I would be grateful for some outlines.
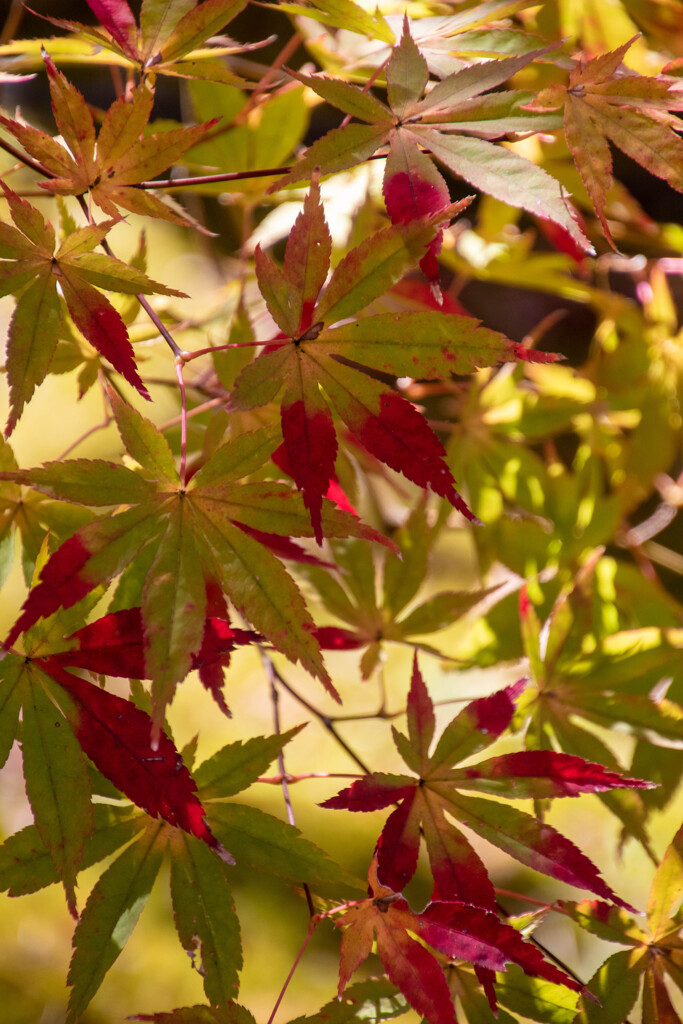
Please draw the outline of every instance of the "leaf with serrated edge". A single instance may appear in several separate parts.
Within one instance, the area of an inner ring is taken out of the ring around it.
[[[42,666],[71,698],[65,712],[81,746],[100,771],[124,794],[154,817],[158,817],[198,837],[229,861],[231,856],[224,851],[207,826],[204,809],[197,795],[197,787],[172,741],[162,729],[159,733],[156,744],[152,742],[152,718],[131,702],[108,692],[67,672],[48,658],[41,662]]]
[[[224,747],[195,770],[194,777],[203,799],[209,800],[233,796],[252,784],[264,773],[286,744],[298,734],[303,726],[298,726],[288,731],[268,737],[255,737],[246,741],[238,741]]]
[[[182,946],[192,958],[201,974],[206,994],[212,1004],[222,1005],[238,994],[238,972],[242,965],[240,926],[234,907],[227,871],[227,865],[192,836],[178,833],[170,837],[171,865],[171,894],[176,927]]]
[[[35,825],[30,825],[9,836],[0,847],[0,891],[6,891],[9,896],[17,896],[32,893],[60,881],[60,877]],[[134,838],[144,825],[144,821],[139,817],[130,819],[130,810],[100,804],[94,806],[94,821],[92,835],[85,838],[82,868],[89,867],[111,854]]]
[[[345,899],[360,895],[364,889],[362,883],[333,861],[321,850],[302,835],[298,829],[256,808],[230,801],[217,801],[207,803],[208,816],[215,834],[229,842],[235,851],[238,869],[255,870],[284,880],[297,887],[305,882],[319,893]]]
[[[477,772],[485,774],[520,763],[519,790],[513,784],[512,774],[502,793],[507,796],[530,795],[533,787],[525,784],[525,772],[538,770],[540,795],[571,795],[583,786],[588,791],[647,785],[570,756],[544,751],[530,751],[507,755],[457,770],[452,766],[492,743],[510,724],[522,682],[469,704],[449,723],[429,757],[415,723],[416,710],[410,710],[409,739],[394,730],[394,738],[400,753],[419,777],[415,779],[405,775],[390,776],[372,773],[323,803],[323,807],[367,811],[399,803],[387,821],[378,844],[379,871],[386,882],[398,892],[407,884],[416,868],[421,826],[424,831],[438,892],[444,898],[460,898],[470,871],[469,900],[474,892],[490,907],[494,897],[484,867],[459,832],[450,825],[446,815],[460,822],[523,863],[628,908],[602,879],[597,869],[577,847],[551,827],[508,805],[463,795],[460,790],[476,784]],[[418,709],[429,735],[431,702],[415,660],[409,698],[409,709]]]
[[[146,832],[122,853],[101,876],[90,894],[74,934],[74,951],[69,969],[68,982],[72,987],[67,1018],[68,1024],[72,1024],[83,1013],[100,986],[107,972],[122,950],[136,923],[152,888],[160,867],[166,842],[165,826],[151,822]]]
[[[41,674],[31,665],[25,679],[26,697],[23,702],[23,718],[22,741],[26,787],[38,830],[63,884],[71,913],[76,917],[75,880],[83,861],[85,839],[92,832],[93,816],[87,767],[79,746],[61,713],[45,691]]]

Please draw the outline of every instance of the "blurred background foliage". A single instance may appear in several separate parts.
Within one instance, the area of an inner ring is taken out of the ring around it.
[[[446,234],[441,260],[448,299],[514,340],[564,354],[562,364],[512,364],[443,385],[404,381],[404,394],[421,405],[446,442],[451,469],[484,528],[472,530],[415,488],[355,454],[339,472],[368,521],[394,535],[405,553],[402,566],[386,553],[353,555],[354,543],[338,546],[347,598],[358,609],[358,595],[374,593],[375,607],[361,607],[355,622],[381,624],[383,640],[327,657],[345,700],[338,731],[375,769],[398,770],[387,718],[405,706],[412,642],[423,650],[422,669],[444,725],[462,702],[527,674],[531,678],[518,723],[532,744],[553,745],[662,783],[657,791],[554,805],[549,817],[599,865],[610,885],[637,907],[646,903],[653,867],[681,820],[683,753],[677,736],[648,733],[620,697],[645,698],[660,681],[672,679],[668,697],[683,702],[680,648],[668,645],[660,631],[683,628],[683,467],[681,401],[683,370],[683,197],[618,152],[607,212],[619,253],[609,250],[563,141],[543,135],[512,144],[562,180],[581,209],[598,256],[586,260],[557,248],[548,226],[489,197],[480,197]],[[242,265],[259,241],[281,255],[303,193],[264,194],[271,178],[183,190],[186,208],[217,237],[131,216],[109,236],[118,256],[132,258],[143,232],[148,274],[192,296],[161,303],[189,349],[269,329],[251,278],[242,292]],[[293,83],[254,109],[238,88],[166,79],[159,83],[157,115],[169,123],[221,116],[221,131],[186,156],[189,172],[216,167],[225,172],[281,166],[342,117]],[[61,891],[54,887],[17,901],[3,896],[0,920],[0,1002],[3,1018],[15,1024],[61,1024],[72,928]],[[683,72],[683,5],[673,0],[558,0],[518,10],[501,23],[597,56],[642,33],[630,52],[633,70],[654,75],[670,60]],[[203,1001],[201,978],[191,969],[172,929],[167,886],[158,885],[137,929],[83,1018],[84,1024],[114,1024],[130,1014]],[[21,467],[56,457],[78,442],[79,456],[116,458],[121,444],[111,425],[84,436],[105,414],[96,387],[98,360],[84,360],[78,339],[63,338],[50,376],[27,410],[11,442]],[[284,885],[238,868],[233,877],[245,948],[241,1002],[266,1019],[306,929],[307,905]],[[200,760],[233,739],[273,731],[259,656],[247,651],[235,654],[227,687],[233,718],[226,721],[193,676],[182,684],[168,716],[179,748],[198,735]],[[302,40],[287,59],[296,68],[312,59],[333,73],[351,53],[365,73],[365,39],[272,7],[253,4],[229,25],[232,38],[249,44],[274,37],[265,47],[229,58],[230,69],[257,83],[296,29]],[[339,788],[335,779],[309,779],[292,787],[297,827],[361,878],[381,824],[377,814],[356,816],[350,829],[316,806]],[[30,83],[0,85],[3,110],[55,131],[37,51],[20,42],[54,34],[39,15],[56,13],[50,0],[34,0],[31,12],[14,1],[5,7],[1,43],[18,42],[13,70],[38,70]],[[372,162],[323,183],[323,200],[335,243],[333,262],[384,222],[380,162]],[[74,510],[30,493],[21,511],[24,567],[13,546],[1,548],[7,579],[0,599],[0,627],[13,622],[46,528],[63,538],[77,526]],[[170,362],[141,317],[128,310],[136,353],[154,398],[152,416],[178,447],[177,396]],[[339,940],[321,927],[285,999],[284,1020],[315,1010],[331,997]],[[289,773],[355,771],[334,737],[315,718],[286,751]],[[606,954],[603,945],[552,914],[535,934],[587,980]],[[410,564],[429,566],[424,584],[408,597],[407,610],[443,591],[476,591],[480,599],[462,608],[438,602],[392,635],[392,593]],[[485,859],[499,886],[549,900],[571,893],[487,848]],[[105,65],[94,66],[74,53],[54,57],[97,109],[113,102],[116,84]],[[0,830],[7,835],[30,821],[16,749],[0,777]],[[210,399],[215,378],[229,390],[245,358],[237,351],[216,356],[212,371],[195,370],[194,402]],[[297,574],[322,623],[339,623],[339,606],[312,569]],[[306,675],[287,665],[285,678],[324,715],[341,714]],[[424,307],[420,277],[376,302],[374,310]],[[477,4],[381,4],[384,13],[443,14]],[[280,788],[260,784],[249,792],[251,802],[283,818]],[[557,76],[557,68],[536,63],[519,75],[519,86],[537,91]],[[61,0],[58,17],[93,22],[84,0]],[[280,703],[284,729],[309,716],[286,694]],[[30,177],[0,152],[0,170],[16,190]],[[99,864],[78,878],[82,900],[101,871]],[[519,591],[525,581],[534,614],[519,619]],[[425,870],[410,889],[417,903],[429,897]],[[190,421],[190,441],[211,422],[207,411]],[[518,735],[501,740],[494,752],[520,748]],[[450,177],[453,200],[472,190]],[[0,313],[6,325],[14,302],[5,298]],[[523,904],[501,898],[507,910],[520,912]],[[30,199],[48,214],[52,200]]]

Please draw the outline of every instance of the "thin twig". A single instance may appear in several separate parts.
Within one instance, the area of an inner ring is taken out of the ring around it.
[[[315,930],[319,922],[319,918],[315,915],[310,918],[306,935],[284,983],[268,1020],[267,1024],[272,1024],[292,977]]]
[[[133,186],[143,190],[148,189],[190,187],[198,185],[243,180],[254,178],[285,175],[291,171],[295,165],[290,165],[282,167],[217,174],[184,178],[151,180],[137,183]],[[386,159],[386,153],[374,153],[366,159],[373,160]]]

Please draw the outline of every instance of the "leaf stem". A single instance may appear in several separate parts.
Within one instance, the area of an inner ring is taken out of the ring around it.
[[[295,959],[279,994],[269,1018],[266,1024],[272,1024],[289,984],[311,938],[319,922],[320,921],[316,914],[310,918],[306,935],[300,947]]]
[[[180,389],[181,399],[181,448],[179,474],[181,487],[185,488],[186,476],[187,442],[187,413],[186,390],[183,375],[183,362],[182,355],[178,355],[175,360],[176,375]]]

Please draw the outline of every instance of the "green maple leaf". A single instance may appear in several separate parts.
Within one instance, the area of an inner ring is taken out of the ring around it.
[[[614,754],[590,726],[590,722],[608,730],[617,725],[636,736],[656,734],[663,745],[676,746],[683,738],[683,707],[673,699],[651,694],[661,677],[677,675],[683,644],[683,629],[647,627],[616,631],[594,642],[591,649],[584,649],[577,639],[593,634],[592,575],[597,564],[595,559],[582,570],[573,585],[560,593],[543,627],[524,589],[520,596],[520,616],[522,637],[532,680],[521,703],[518,720],[528,722],[526,742],[529,749],[555,749],[558,744],[563,751],[605,764],[615,771],[623,770]],[[646,826],[647,805],[641,793],[612,791],[598,794],[610,811],[618,817],[627,833],[637,839],[655,862]]]
[[[624,911],[599,902],[586,900],[580,903],[560,901],[558,907],[584,929],[604,940],[628,947],[610,956],[598,969],[586,988],[595,997],[593,1002],[584,997],[575,1024],[617,1024],[629,1015],[637,999],[642,985],[642,1024],[680,1024],[680,1018],[665,983],[665,977],[683,992],[683,913],[679,904],[683,893],[683,827],[677,831],[654,875],[647,907],[647,930]]]
[[[558,223],[582,249],[591,250],[558,183],[539,167],[491,141],[514,131],[542,131],[558,126],[556,121],[535,121],[536,114],[522,108],[531,95],[512,91],[489,93],[546,50],[540,50],[472,65],[448,75],[427,92],[430,69],[412,37],[405,18],[403,34],[386,67],[387,103],[341,80],[289,71],[291,75],[329,102],[360,121],[332,131],[313,144],[290,172],[271,187],[271,191],[309,178],[317,166],[324,173],[338,172],[368,158],[382,146],[389,145],[383,192],[392,222],[403,223],[445,207],[448,203],[448,186],[424,149],[439,162],[477,188],[502,201]],[[422,265],[429,277],[435,279],[435,260],[439,241]]]
[[[47,374],[58,342],[64,311],[58,292],[59,285],[69,316],[88,341],[145,397],[150,398],[136,368],[133,352],[123,320],[100,288],[131,294],[156,293],[179,296],[184,294],[154,281],[138,270],[110,256],[93,252],[116,221],[110,220],[100,225],[89,225],[70,232],[58,246],[54,229],[38,210],[1,182],[14,224],[0,222],[0,295],[17,294],[17,303],[10,322],[7,351],[7,373],[10,390],[10,412],[5,434],[11,433],[24,407]]]
[[[352,542],[335,552],[336,564],[343,570],[339,579],[315,566],[302,569],[316,587],[326,609],[345,624],[343,629],[333,626],[318,628],[317,635],[324,645],[339,649],[366,648],[360,663],[362,677],[367,679],[378,663],[385,642],[408,643],[415,648],[442,656],[442,652],[415,638],[449,627],[492,590],[440,592],[413,604],[427,575],[434,532],[427,524],[425,503],[421,502],[393,539],[398,543],[399,554],[387,554],[382,566],[368,559],[360,544]]]
[[[299,590],[277,557],[246,531],[253,530],[285,536],[312,536],[312,528],[301,498],[287,486],[272,482],[238,482],[264,463],[278,443],[278,431],[267,427],[220,446],[186,486],[180,481],[169,445],[152,424],[112,394],[115,418],[128,453],[140,464],[140,472],[102,461],[75,460],[31,470],[4,472],[3,478],[24,483],[54,498],[91,506],[125,507],[115,515],[99,518],[80,529],[47,562],[6,642],[6,647],[38,620],[62,607],[70,607],[96,587],[111,580],[137,559],[146,564],[141,603],[147,674],[153,678],[154,719],[158,726],[177,683],[185,677],[203,638],[207,604],[206,583],[216,581],[241,614],[280,651],[309,670],[336,696],[312,631],[313,623]],[[321,514],[327,536],[356,536],[389,543],[376,532],[326,501]]]

